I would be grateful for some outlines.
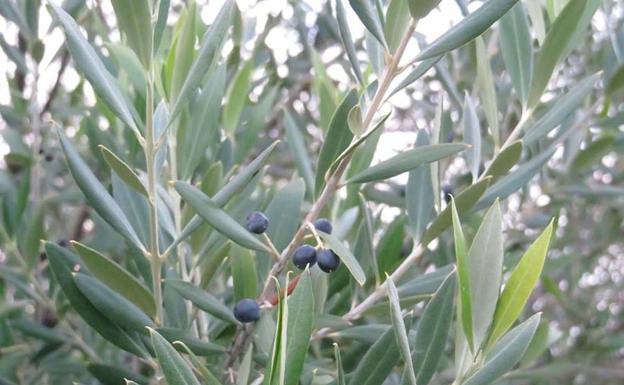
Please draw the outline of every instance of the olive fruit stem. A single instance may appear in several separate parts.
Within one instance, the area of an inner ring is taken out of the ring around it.
[[[307,222],[306,224],[313,236],[317,243],[318,248],[319,247],[323,247],[324,244],[323,243],[313,223],[311,222]]]
[[[269,246],[270,252],[270,253],[277,262],[280,258],[280,254],[279,252],[270,238],[266,232],[262,233],[262,235],[265,245]]]

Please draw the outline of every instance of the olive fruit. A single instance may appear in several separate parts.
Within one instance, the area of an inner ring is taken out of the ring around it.
[[[305,244],[298,247],[295,251],[293,255],[293,264],[299,268],[303,270],[308,265],[313,266],[316,262],[317,257],[316,254],[316,250],[312,245]]]
[[[264,233],[267,229],[269,225],[269,221],[265,214],[258,211],[254,211],[248,215],[246,219],[246,223],[245,228],[249,231],[256,234],[260,234]]]
[[[246,298],[239,301],[235,306],[233,311],[235,318],[239,321],[243,323],[247,323],[257,321],[260,317],[260,307],[254,299]]]
[[[314,223],[314,227],[318,230],[328,234],[331,234],[333,228],[329,220],[325,218],[318,218]]]
[[[328,249],[322,249],[317,254],[317,262],[320,269],[326,273],[330,273],[336,270],[340,264],[340,260],[338,256],[332,250]]]

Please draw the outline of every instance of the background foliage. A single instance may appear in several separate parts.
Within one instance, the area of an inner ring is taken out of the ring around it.
[[[66,1],[0,0],[2,94],[0,160],[0,293],[0,384],[104,383],[235,384],[552,384],[621,384],[624,380],[622,302],[622,144],[624,65],[624,5],[619,1],[581,0],[436,0],[203,2],[159,0]],[[334,249],[342,263],[336,273],[324,274],[315,266],[301,273],[288,261],[301,241]],[[239,324],[231,310],[241,298],[257,298],[262,307],[261,319],[253,324]],[[254,236],[243,228],[248,212],[263,210],[271,222],[265,236]],[[442,20],[449,10],[461,14],[437,40],[426,33],[428,20]],[[333,233],[316,232],[307,224],[318,217],[331,219]]]

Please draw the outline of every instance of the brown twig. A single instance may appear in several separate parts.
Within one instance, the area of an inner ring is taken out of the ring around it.
[[[69,62],[69,51],[65,50],[61,58],[61,64],[57,75],[56,80],[49,94],[46,102],[40,112],[40,117],[43,117],[44,114],[49,111],[58,91],[59,87],[60,87],[61,79],[66,69]]]

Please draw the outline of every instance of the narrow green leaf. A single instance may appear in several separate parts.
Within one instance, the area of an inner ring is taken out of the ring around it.
[[[424,385],[428,384],[435,373],[445,348],[453,315],[453,306],[454,302],[456,278],[454,271],[447,277],[426,306],[417,327],[416,336],[412,358],[412,364],[417,375],[416,381],[420,385]]]
[[[459,287],[458,316],[461,320],[462,329],[471,350],[474,350],[473,335],[473,327],[470,282],[470,274],[467,256],[467,247],[466,242],[457,210],[454,199],[451,203],[455,250]]]
[[[44,201],[34,206],[34,211],[28,219],[27,225],[23,237],[18,236],[18,246],[21,254],[25,257],[27,265],[31,267],[36,266],[39,256],[41,240],[45,238],[45,230],[44,226],[46,210],[46,205]]]
[[[288,314],[287,331],[288,337],[286,353],[285,384],[294,384],[299,383],[300,378],[306,357],[314,324],[314,316],[315,312],[314,307],[314,293],[310,271],[307,268],[301,275],[296,287],[288,301]]]
[[[479,171],[481,160],[481,130],[478,116],[477,115],[475,107],[468,93],[466,91],[465,95],[462,120],[462,124],[464,132],[464,140],[470,147],[466,149],[465,153],[468,166],[473,176],[473,181],[477,180],[479,176]]]
[[[405,203],[408,220],[408,226],[413,239],[416,243],[420,238],[431,218],[434,210],[434,195],[431,177],[431,169],[426,165],[422,165],[410,171],[406,187],[405,198]],[[429,146],[430,140],[426,130],[419,130],[417,135],[416,146]]]
[[[394,53],[398,47],[401,40],[411,20],[411,18],[408,6],[408,1],[404,0],[391,0],[388,6],[386,14],[386,19],[391,22],[385,23],[384,30],[385,36],[390,53]],[[436,2],[440,0],[432,0]]]
[[[238,125],[242,111],[248,98],[248,94],[251,84],[251,77],[254,61],[250,60],[243,64],[236,74],[232,81],[226,97],[226,101],[223,110],[223,124],[225,132],[231,135],[233,135]]]
[[[89,301],[96,308],[109,319],[113,322],[121,326],[138,332],[145,333],[145,326],[151,327],[154,325],[151,319],[137,306],[98,280],[92,277],[82,273],[74,273],[74,281],[79,290]]]
[[[334,352],[336,364],[336,384],[339,385],[346,385],[346,380],[342,362],[341,354],[340,353],[340,349],[337,343],[334,343]]]
[[[557,326],[552,324],[547,320],[543,320],[537,328],[532,340],[519,364],[520,367],[526,367],[532,364],[544,354],[553,344],[561,339],[565,335]]]
[[[236,324],[237,322],[231,310],[224,304],[206,291],[188,282],[168,279],[165,283],[176,290],[181,296],[190,301],[198,308],[220,319]]]
[[[232,197],[243,189],[260,171],[279,142],[275,141],[227,183],[213,196],[212,201],[220,207],[223,207]],[[184,240],[205,222],[200,215],[195,215],[187,224],[173,243],[169,248],[175,247]]]
[[[280,142],[279,140],[275,141],[263,151],[252,161],[217,192],[212,199],[215,203],[221,207],[227,203],[234,195],[242,190],[260,171],[276,147]]]
[[[118,385],[125,384],[127,380],[133,381],[134,383],[142,385],[149,385],[149,379],[139,374],[118,366],[112,366],[101,364],[96,364],[92,363],[87,366],[89,373],[104,385]]]
[[[553,223],[552,220],[548,226],[529,248],[522,257],[510,276],[500,297],[498,305],[494,316],[494,320],[488,344],[489,347],[494,344],[513,324],[521,313],[540,277],[547,253],[550,240],[552,236]]]
[[[205,363],[200,360],[197,356],[191,349],[191,348],[181,341],[173,341],[172,343],[178,351],[182,351],[187,354],[191,361],[193,365],[195,370],[201,375],[205,383],[212,385],[221,385],[221,383],[217,377],[209,370]],[[252,346],[250,345],[250,351]]]
[[[13,61],[18,69],[23,73],[28,73],[28,67],[25,56],[20,50],[17,46],[10,45],[3,36],[0,36],[0,46],[8,58]]]
[[[153,347],[158,361],[165,377],[169,385],[200,385],[191,368],[188,364],[173,347],[169,342],[153,329],[150,328],[149,330]]]
[[[543,92],[552,76],[554,70],[557,65],[563,58],[563,53],[574,34],[570,31],[574,31],[587,3],[587,0],[570,1],[558,16],[549,30],[543,43],[536,57],[528,100],[528,106],[533,107],[537,105]]]
[[[360,214],[363,218],[362,229],[360,234],[362,246],[362,251],[358,250],[356,244],[355,254],[361,255],[361,260],[367,257],[370,263],[376,279],[378,277],[377,272],[380,271],[377,259],[375,254],[374,237],[374,229],[372,212],[362,193],[358,191],[358,205],[360,210]],[[377,279],[376,284],[381,283]],[[359,237],[358,239],[358,243],[360,243]]]
[[[441,136],[445,119],[444,118],[444,99],[442,98],[438,104],[435,114],[430,140],[431,144],[439,144],[441,141]],[[441,194],[435,192],[441,192],[440,179],[440,168],[438,162],[434,162],[429,165],[431,172],[431,181],[434,193],[434,208],[436,212],[442,211],[441,198]]]
[[[0,305],[0,319],[4,319],[10,317],[16,313],[20,313],[24,311],[28,304],[28,302],[19,300],[12,303],[7,303]]]
[[[395,337],[395,333],[390,326],[375,342],[366,352],[359,362],[355,370],[350,376],[348,383],[350,385],[381,385],[391,372],[393,368],[398,362],[400,355],[400,350]],[[412,325],[405,325],[408,330]]]
[[[454,269],[453,265],[449,264],[432,272],[421,275],[410,280],[404,284],[398,287],[398,292],[401,297],[407,297],[419,295],[430,295],[436,292],[440,287],[447,277]]]
[[[225,236],[240,245],[253,250],[262,251],[268,251],[267,247],[224,211],[218,207],[220,206],[204,194],[197,188],[189,184],[178,181],[174,183],[176,189],[184,201],[194,210],[209,224]]]
[[[519,2],[504,16],[500,19],[500,44],[503,60],[517,94],[523,105],[526,106],[528,99],[529,88],[531,83],[531,75],[533,64],[532,39],[529,29],[528,20],[523,4]]]
[[[459,214],[462,215],[473,207],[483,195],[488,187],[492,178],[491,177],[487,177],[474,184],[466,188],[455,197],[455,203]],[[436,238],[447,228],[452,225],[451,209],[448,205],[436,218],[427,229],[423,235],[421,242],[423,246],[427,245]]]
[[[535,32],[538,42],[541,47],[545,39],[546,33],[546,29],[544,20],[543,11],[541,0],[526,0],[527,11],[531,22],[532,27]]]
[[[126,36],[128,45],[132,48],[145,68],[150,68],[150,64],[152,59],[152,48],[153,42],[151,16],[150,3],[146,0],[135,0],[131,1],[121,0],[112,0],[112,4],[116,15],[119,28]]]
[[[577,23],[572,31],[572,35],[567,44],[563,53],[562,57],[567,57],[576,47],[580,40],[587,36],[589,26],[592,20],[595,13],[603,4],[603,0],[587,0],[586,6],[584,8],[582,14],[579,18]]]
[[[473,374],[464,381],[461,385],[487,385],[492,383],[498,378],[514,367],[524,355],[534,335],[540,320],[542,314],[538,313],[513,329],[504,337],[499,342],[492,350],[490,354],[486,357],[485,363]]]
[[[382,46],[387,47],[384,35],[383,24],[370,0],[349,0],[350,5],[367,30],[377,39]]]
[[[21,12],[18,3],[14,0],[9,0],[0,2],[0,14],[8,20],[13,21],[19,28],[21,34],[30,39],[34,38],[33,37],[33,32],[31,29],[29,24],[24,16],[23,12]]]
[[[480,346],[485,338],[496,308],[502,275],[503,249],[502,222],[500,208],[497,200],[487,212],[474,238],[467,255],[469,271],[470,292],[472,311],[474,346]]]
[[[128,333],[113,323],[95,308],[87,298],[82,293],[75,284],[72,274],[72,270],[77,266],[78,257],[71,253],[66,249],[59,246],[54,243],[46,242],[45,248],[49,261],[51,270],[73,308],[88,324],[107,340],[117,346],[140,357],[144,357],[147,355],[144,350],[139,341],[135,341]]]
[[[409,6],[409,10],[411,15],[414,19],[418,20],[424,17],[430,13],[435,7],[437,7],[441,0],[406,0]]]
[[[353,136],[351,132],[348,128],[348,115],[351,108],[357,104],[357,91],[351,90],[344,98],[332,116],[325,138],[332,138],[324,141],[319,154],[315,179],[315,194],[318,195],[324,186],[326,173],[334,161],[350,144]]]
[[[542,169],[544,165],[551,157],[556,149],[552,147],[545,150],[540,154],[517,167],[513,172],[500,179],[489,188],[487,192],[479,200],[475,207],[477,210],[488,206],[496,199],[504,199],[511,194],[516,191],[527,183]]]
[[[385,65],[385,54],[386,52],[384,48],[370,32],[366,31],[365,36],[366,50],[367,56],[370,62],[372,68],[374,72],[378,77],[382,75]]]
[[[288,330],[289,312],[289,300],[287,290],[284,290],[283,296],[280,300],[283,305],[279,319],[281,326],[279,330],[281,334],[279,342],[280,343],[278,359],[278,372],[276,385],[286,385],[285,381],[287,354],[287,349],[289,338]],[[290,283],[290,276],[287,274],[285,285],[286,289]]]
[[[300,216],[305,194],[305,185],[301,177],[291,181],[277,191],[266,208],[265,213],[269,220],[269,226],[266,232],[277,249],[281,252],[293,238],[300,222]]]
[[[227,75],[226,66],[218,66],[211,74],[207,75],[206,83],[190,109],[192,117],[189,124],[186,128],[181,150],[185,156],[179,158],[180,170],[180,179],[187,180],[191,177],[199,164],[206,156],[205,154],[207,149],[215,141],[218,134],[221,110],[221,101],[225,92]]]
[[[247,351],[244,356],[238,369],[237,374],[236,385],[248,385],[252,366],[251,367],[252,362],[253,344],[249,344]]]
[[[492,161],[483,175],[497,177],[505,175],[519,160],[522,153],[523,143],[522,139],[512,143],[500,151]]]
[[[323,240],[327,245],[326,246],[335,252],[351,273],[355,280],[362,286],[364,285],[366,278],[364,271],[355,257],[346,245],[332,234],[328,234],[318,230],[318,233]]]
[[[349,28],[345,9],[343,4],[343,0],[336,0],[336,15],[341,39],[352,68],[355,75],[360,84],[364,85],[364,79],[362,74],[352,36]]]
[[[363,125],[361,110],[359,103],[353,107],[349,112],[348,117],[348,126],[354,136],[357,137],[361,136],[363,129],[362,125]]]
[[[342,160],[356,151],[365,141],[368,146],[371,146],[366,149],[370,151],[375,149],[373,145],[378,142],[380,132],[379,131],[384,125],[385,121],[390,117],[391,113],[389,113],[384,116],[371,128],[367,132],[363,133],[346,148],[331,164],[328,173],[334,171]],[[369,159],[366,163],[367,164],[371,163]],[[354,156],[354,163],[357,156]],[[372,152],[370,155],[372,161]],[[367,142],[370,137],[372,139]],[[352,109],[349,115],[351,115]],[[363,149],[362,151],[367,151]]]
[[[230,249],[229,253],[232,278],[233,278],[234,294],[235,299],[238,300],[245,298],[253,298],[257,297],[258,285],[258,281],[256,267],[256,259],[250,251],[239,246],[233,245]]]
[[[166,26],[170,8],[170,0],[158,0],[158,11],[157,18],[156,22],[154,26],[153,41],[153,51],[156,52],[158,51],[162,37],[164,31]]]
[[[288,298],[287,291],[284,289],[284,293],[278,302],[278,310],[274,338],[272,348],[270,363],[267,364],[264,375],[264,385],[285,385],[285,375],[286,353],[288,338]],[[276,281],[276,289],[279,294],[280,291],[279,282],[274,278]],[[289,286],[289,273],[286,277],[285,287]]]
[[[386,275],[387,295],[389,300],[392,328],[395,334],[396,341],[399,347],[400,353],[407,369],[406,368],[410,385],[416,385],[417,381],[414,367],[411,363],[412,359],[407,332],[402,316],[401,306],[399,300],[399,296],[395,285],[390,276]]]
[[[152,316],[155,316],[156,311],[154,298],[147,288],[133,276],[119,265],[98,252],[76,241],[72,241],[72,245],[79,255],[91,274],[133,303],[146,313]]]
[[[306,190],[313,194],[314,188],[314,176],[312,168],[312,164],[309,156],[302,129],[301,130],[290,112],[286,111],[284,117],[284,125],[286,133],[286,140],[296,165],[299,174],[305,182]]]
[[[602,157],[610,151],[616,139],[611,135],[605,134],[593,140],[587,144],[587,147],[580,151],[572,160],[570,167],[574,172],[579,172],[585,170],[592,165],[597,163]]]
[[[509,9],[515,5],[518,0],[489,0],[474,12],[470,14],[440,37],[423,49],[416,59],[420,61],[438,56],[462,46],[480,35],[505,14]]]
[[[176,33],[172,48],[167,59],[167,70],[171,74],[167,77],[170,79],[169,94],[169,99],[174,102],[178,97],[188,75],[195,56],[195,45],[197,37],[197,6],[195,2],[190,2],[187,7],[183,8],[176,24]]]
[[[422,61],[415,66],[403,79],[400,83],[389,92],[388,97],[390,97],[419,79],[429,71],[433,66],[439,62],[443,55],[439,55]]]
[[[171,121],[176,117],[181,110],[187,99],[197,88],[201,83],[201,80],[208,71],[212,65],[218,61],[225,38],[232,21],[232,15],[235,1],[231,0],[227,0],[217,15],[214,22],[206,31],[197,57],[190,69],[172,109],[170,120]]]
[[[346,183],[361,183],[386,179],[411,170],[423,164],[430,163],[449,156],[467,148],[466,144],[438,144],[436,145],[420,146],[411,150],[405,151],[389,159],[362,171],[350,178]]]
[[[319,112],[319,125],[322,131],[327,132],[332,116],[337,106],[337,100],[339,93],[333,82],[327,73],[327,69],[319,54],[312,46],[308,46],[308,49],[314,72],[313,81],[314,90],[319,102],[318,110]]]
[[[121,120],[133,130],[137,136],[140,136],[138,129],[133,116],[137,116],[136,111],[132,111],[132,105],[128,103],[125,96],[118,86],[117,82],[108,71],[95,51],[81,33],[79,27],[69,14],[68,14],[60,7],[50,3],[49,7],[62,25],[65,32],[68,47],[70,51],[78,69],[82,72],[89,81],[98,95],[102,98]]]
[[[552,130],[561,124],[567,118],[577,110],[579,106],[592,91],[596,81],[600,77],[600,73],[590,76],[580,81],[564,95],[555,99],[553,104],[535,123],[525,126],[525,134],[523,138],[524,145],[529,145],[545,136]]]
[[[175,349],[181,352],[186,352],[186,347],[194,354],[202,356],[221,356],[226,352],[226,348],[220,345],[186,335],[183,330],[173,327],[162,328],[162,327],[155,330],[168,341],[173,344]],[[185,345],[183,346],[174,343],[177,341],[181,342]]]
[[[379,240],[375,251],[378,261],[378,270],[377,275],[380,281],[385,278],[385,273],[394,271],[401,262],[402,258],[402,253],[404,245],[405,231],[405,225],[406,219],[404,216],[400,216],[390,223]]]
[[[74,179],[85,196],[91,207],[120,234],[130,241],[141,250],[145,249],[138,237],[122,210],[89,168],[77,151],[59,128],[57,131],[69,168]]]
[[[373,345],[386,331],[391,331],[392,327],[391,325],[383,324],[370,324],[366,325],[362,325],[349,327],[336,331],[330,335],[337,338],[361,342],[367,345]],[[383,314],[387,317],[388,308],[388,304],[383,302]],[[398,349],[396,354],[399,354]]]
[[[129,186],[138,192],[147,197],[148,195],[147,191],[136,173],[131,168],[131,167],[118,157],[110,150],[101,144],[100,149],[104,159],[111,169]]]
[[[476,46],[477,66],[477,84],[481,102],[489,128],[494,140],[496,147],[500,142],[500,136],[498,118],[498,111],[496,90],[488,53],[482,36],[475,39]]]
[[[137,92],[141,95],[145,95],[147,84],[145,77],[145,71],[140,61],[131,49],[124,45],[120,44],[106,43],[106,48],[110,54],[112,59],[116,62],[119,68],[126,73],[136,92]]]
[[[37,322],[28,318],[22,317],[18,319],[11,320],[10,325],[13,328],[17,330],[26,336],[45,342],[56,344],[63,344],[67,342],[69,337],[65,334],[61,334],[58,330],[54,330],[44,326]]]
[[[607,95],[611,96],[617,92],[624,87],[624,65],[620,65],[616,71],[612,75],[607,82],[606,91],[605,89]]]

